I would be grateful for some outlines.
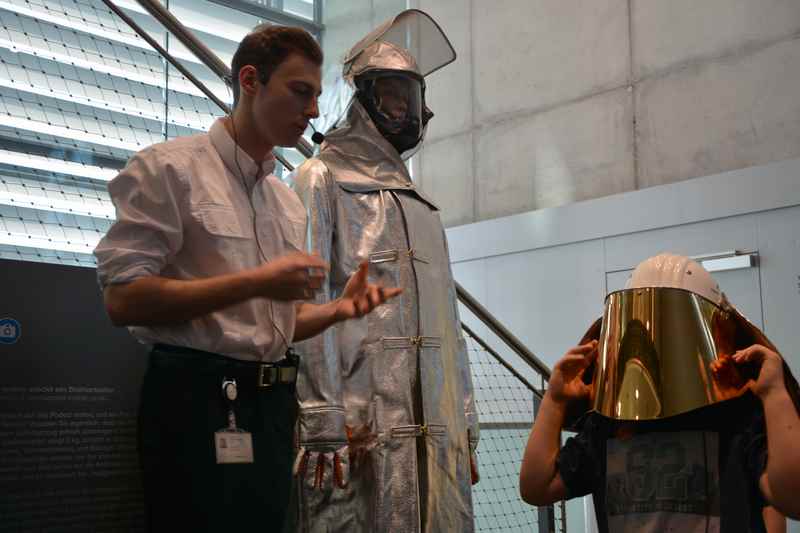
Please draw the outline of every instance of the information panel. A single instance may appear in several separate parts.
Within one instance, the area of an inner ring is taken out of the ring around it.
[[[144,529],[143,499],[136,447],[136,411],[148,350],[136,342],[124,328],[113,327],[105,313],[94,269],[0,259],[0,531],[28,532],[37,531],[136,531]]]

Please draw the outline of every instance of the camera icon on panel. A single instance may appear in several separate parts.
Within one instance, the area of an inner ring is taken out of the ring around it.
[[[12,318],[4,318],[0,320],[0,344],[15,344],[21,335],[21,326],[19,322]]]

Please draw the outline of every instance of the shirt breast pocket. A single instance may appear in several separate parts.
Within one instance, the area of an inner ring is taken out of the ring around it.
[[[220,204],[208,203],[198,203],[191,208],[194,216],[200,223],[207,233],[217,237],[245,239],[252,237],[252,232],[246,229],[241,222],[235,210],[230,206]]]

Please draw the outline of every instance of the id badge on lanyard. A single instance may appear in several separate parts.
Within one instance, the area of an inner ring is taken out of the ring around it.
[[[254,457],[251,433],[237,427],[235,413],[233,407],[238,394],[237,385],[235,380],[224,379],[222,385],[223,395],[228,404],[228,426],[215,432],[214,436],[215,442],[216,464],[245,464],[254,462]]]

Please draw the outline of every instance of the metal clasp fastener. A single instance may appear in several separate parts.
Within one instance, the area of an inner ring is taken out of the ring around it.
[[[272,379],[272,373],[266,371],[272,370],[276,370],[272,367],[267,365],[260,365],[258,375],[257,386],[263,388],[271,387],[274,383],[275,379]],[[267,377],[267,381],[265,383],[265,376]]]
[[[387,250],[385,251],[381,251],[370,254],[369,259],[370,264],[377,264],[397,261],[399,257],[399,252],[396,250]]]
[[[416,250],[412,248],[407,251],[408,256],[411,260],[415,260],[423,263],[428,264],[428,261],[418,254]]]
[[[224,398],[230,402],[235,401],[238,395],[237,381],[234,379],[223,378],[222,387],[223,394]]]

